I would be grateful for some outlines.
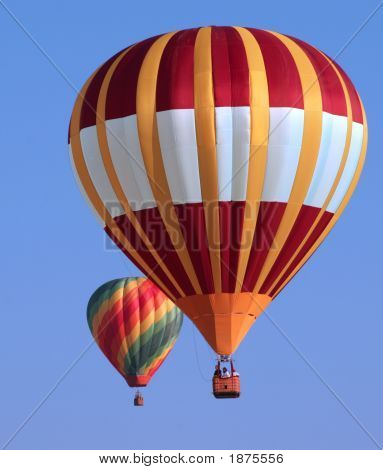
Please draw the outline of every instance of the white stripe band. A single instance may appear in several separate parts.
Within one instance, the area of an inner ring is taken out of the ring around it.
[[[194,109],[177,109],[157,113],[158,130],[163,161],[172,198],[174,204],[202,202],[195,125]],[[215,111],[219,201],[242,201],[246,199],[250,137],[250,107],[217,107]],[[270,108],[270,127],[267,162],[262,201],[288,202],[299,162],[304,124],[304,110],[292,108]],[[106,121],[107,137],[113,163],[123,189],[133,211],[157,206],[147,176],[139,142],[136,115]],[[309,206],[322,207],[333,185],[343,154],[347,130],[347,117],[334,115],[324,112],[321,145],[312,181],[304,203]],[[99,148],[96,125],[81,130],[80,135],[85,161],[91,178],[101,198],[108,208],[113,207],[113,216],[122,214],[123,210],[117,199],[105,170]],[[339,206],[349,186],[356,169],[360,154],[363,137],[363,124],[353,123],[350,150],[341,179],[327,210],[334,212]]]

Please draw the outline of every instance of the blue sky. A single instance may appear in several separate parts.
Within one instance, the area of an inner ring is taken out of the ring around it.
[[[202,25],[242,25],[274,30],[301,38],[334,57],[377,6],[378,0],[355,2],[325,0],[314,3],[301,0],[257,2],[252,1],[136,2],[70,1],[62,2],[7,0],[3,1],[61,71],[61,75],[0,4],[0,27],[3,39],[1,83],[1,173],[0,198],[3,229],[0,233],[1,260],[0,397],[0,443],[3,447],[49,391],[51,395],[7,446],[16,449],[332,449],[369,449],[383,443],[382,309],[380,300],[383,257],[381,247],[383,222],[381,214],[382,136],[382,66],[381,56],[383,7],[337,58],[359,91],[366,108],[369,127],[369,143],[366,166],[354,197],[337,225],[318,252],[262,316],[242,344],[235,358],[241,371],[243,394],[240,400],[218,401],[211,398],[210,383],[214,355],[187,319],[177,345],[145,393],[147,405],[140,410],[131,406],[133,393],[94,345],[87,350],[91,340],[84,314],[88,298],[101,283],[114,278],[140,273],[118,250],[113,250],[75,184],[67,151],[67,127],[76,92],[92,71],[102,62],[127,45],[162,32]],[[75,366],[61,378],[75,360]]]

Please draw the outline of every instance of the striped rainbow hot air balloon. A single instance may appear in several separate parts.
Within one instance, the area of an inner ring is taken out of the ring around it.
[[[272,32],[240,27],[205,27],[180,31],[151,38],[124,49],[106,62],[89,78],[75,104],[70,125],[70,146],[76,175],[83,191],[107,232],[132,261],[144,271],[191,319],[218,354],[232,354],[254,321],[316,250],[337,221],[351,197],[362,170],[367,142],[367,125],[362,103],[351,81],[340,67],[321,51],[298,39]]]
[[[182,325],[183,315],[179,308],[161,291],[149,280],[143,278],[130,277],[107,282],[96,290],[89,300],[87,311],[87,319],[90,330],[101,350],[131,387],[142,387],[146,386],[168,355],[176,342]]]

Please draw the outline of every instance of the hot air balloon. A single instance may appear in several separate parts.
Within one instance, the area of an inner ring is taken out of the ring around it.
[[[125,379],[130,387],[145,387],[171,351],[178,337],[182,325],[183,315],[179,308],[159,289],[150,280],[143,278],[130,277],[110,281],[104,284],[96,290],[89,300],[87,311],[88,325],[93,336],[102,351],[112,364]],[[143,395],[137,390],[134,402],[135,406],[143,406]]]
[[[127,256],[185,312],[220,357],[228,361],[253,323],[317,249],[343,212],[356,186],[363,166],[367,143],[367,123],[362,103],[352,83],[340,66],[316,48],[298,39],[277,33],[250,28],[213,26],[178,31],[150,38],[126,48],[104,63],[86,82],[76,101],[71,118],[69,142],[75,173],[83,192],[109,235]]]

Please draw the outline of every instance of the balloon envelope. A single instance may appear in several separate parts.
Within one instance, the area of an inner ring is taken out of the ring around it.
[[[87,311],[88,324],[91,332],[103,353],[132,387],[147,385],[151,378],[161,365],[173,347],[181,329],[183,317],[182,313],[176,305],[169,299],[149,279],[130,277],[107,282],[96,290],[89,300]]]
[[[227,355],[234,351],[254,321],[309,258],[332,228],[347,204],[361,174],[367,142],[367,125],[361,101],[349,78],[337,64],[317,49],[300,40],[272,32],[240,27],[205,27],[165,34],[139,42],[112,57],[89,78],[75,104],[70,125],[70,145],[74,166],[81,188],[107,232],[128,257],[138,266],[190,317],[216,352]]]

